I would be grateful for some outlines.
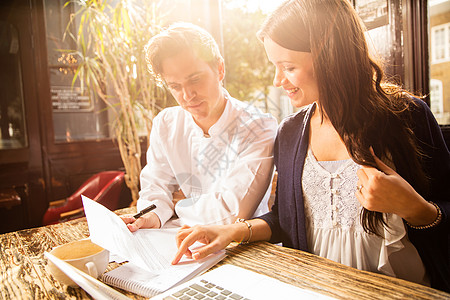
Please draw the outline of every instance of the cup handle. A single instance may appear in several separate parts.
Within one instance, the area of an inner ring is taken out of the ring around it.
[[[98,272],[96,267],[94,263],[92,262],[88,262],[84,265],[87,267],[89,275],[95,278],[98,278]]]

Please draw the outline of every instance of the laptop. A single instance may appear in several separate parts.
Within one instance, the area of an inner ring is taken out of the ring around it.
[[[166,300],[211,299],[224,300],[228,299],[232,300],[263,299],[335,299],[330,297],[285,283],[271,277],[254,272],[234,265],[227,264],[219,267],[154,297],[152,299]]]

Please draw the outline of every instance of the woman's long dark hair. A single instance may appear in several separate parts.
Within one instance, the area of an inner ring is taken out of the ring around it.
[[[359,18],[348,0],[292,0],[284,3],[266,20],[258,34],[261,40],[268,37],[284,47],[293,50],[302,51],[309,48],[312,56],[315,75],[318,83],[321,110],[328,117],[343,141],[350,155],[355,162],[362,165],[377,166],[370,150],[371,146],[378,157],[393,164],[397,170],[403,170],[402,177],[422,192],[426,187],[427,180],[421,164],[421,154],[411,128],[408,112],[414,104],[410,94],[396,85],[383,83],[384,75],[380,66],[370,56],[364,34],[364,29]],[[365,231],[380,235],[380,225],[386,225],[382,213],[371,211],[364,208],[361,217],[362,225]]]

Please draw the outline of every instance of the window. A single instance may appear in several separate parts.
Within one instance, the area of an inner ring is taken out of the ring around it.
[[[450,124],[450,0],[430,0],[429,3],[430,53],[430,107],[435,117],[440,125],[446,125]]]
[[[439,63],[447,61],[450,61],[450,23],[447,24],[436,26],[431,29],[431,47],[432,63]]]
[[[441,80],[433,79],[431,79],[430,84],[430,107],[433,113],[436,117],[440,116],[443,112],[443,85]]]
[[[76,49],[75,42],[71,39],[66,31],[70,18],[76,17],[75,10],[75,5],[64,0],[45,0],[45,15],[47,39],[48,64],[50,79],[50,83],[54,131],[54,139],[56,143],[60,143],[77,141],[106,139],[110,137],[109,126],[110,120],[104,103],[95,97],[95,93],[88,90],[82,87],[78,80],[73,85],[74,72],[78,63],[78,57],[67,52],[67,50]],[[75,25],[71,29],[73,35],[75,32]],[[75,19],[75,24],[79,21]],[[70,4],[65,5],[66,2]]]
[[[2,67],[2,71],[0,74],[0,89],[1,93],[0,110],[0,150],[7,149],[13,149],[26,148],[28,145],[24,105],[20,53],[20,48],[18,30],[11,24],[0,20],[0,39],[2,42],[0,45],[0,63]]]

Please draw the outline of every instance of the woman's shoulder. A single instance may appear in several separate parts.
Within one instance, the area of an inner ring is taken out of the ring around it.
[[[302,107],[299,111],[284,118],[281,122],[278,128],[277,137],[276,139],[277,143],[283,143],[286,147],[286,142],[287,144],[296,143],[303,135],[303,130],[305,123],[308,119],[308,117],[314,106],[310,105]]]
[[[421,113],[425,112],[430,111],[428,104],[422,99],[415,96],[409,96],[410,100],[414,105],[415,110],[423,112]]]
[[[437,123],[431,110],[426,102],[422,99],[411,95],[409,100],[411,104],[409,110],[411,115],[411,119],[413,123],[413,127],[435,126]]]
[[[302,125],[308,112],[313,108],[313,104],[302,107],[299,111],[298,111],[285,117],[281,122],[279,126],[279,130],[287,130],[298,127],[300,125]]]

